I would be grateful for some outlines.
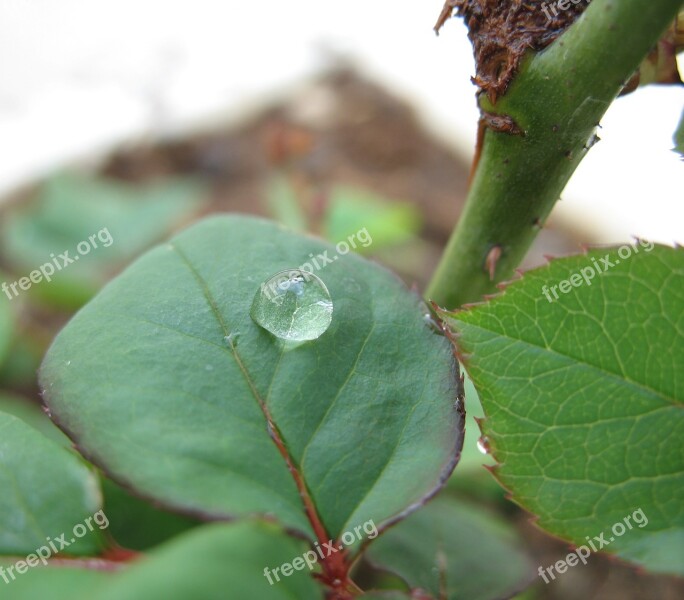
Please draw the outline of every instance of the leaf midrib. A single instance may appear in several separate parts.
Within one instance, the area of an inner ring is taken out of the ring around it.
[[[224,339],[228,339],[231,333],[222,316],[206,282],[182,251],[175,244],[170,244],[170,248],[175,252],[190,271],[200,286],[204,296],[219,324],[224,335]],[[234,344],[229,342],[231,352],[263,415],[269,430],[277,426],[268,409],[264,400],[259,393],[249,373],[241,359]],[[298,489],[299,495],[302,499],[301,509],[307,517],[314,531],[319,538],[317,525],[322,523],[317,509],[310,496],[304,475],[300,471],[299,476],[304,486],[304,490]],[[269,436],[280,451],[285,452],[284,461],[287,468],[291,465],[299,471],[297,464],[292,457],[283,439],[280,444],[274,439],[274,435],[280,437],[279,431],[274,431]],[[319,523],[313,521],[307,510],[306,499],[303,494],[308,495],[310,502],[315,513],[312,518]],[[296,474],[292,473],[294,480],[295,487],[298,488]]]

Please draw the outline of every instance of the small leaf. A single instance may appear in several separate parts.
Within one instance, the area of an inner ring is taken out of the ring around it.
[[[498,464],[496,476],[519,504],[539,517],[539,525],[551,533],[579,545],[605,532],[606,551],[639,563],[653,571],[684,574],[681,552],[684,542],[684,505],[680,499],[684,481],[684,369],[684,250],[641,243],[630,248],[592,250],[585,255],[565,258],[530,272],[506,288],[504,293],[486,304],[452,314],[450,321],[486,414],[483,428]]]
[[[457,459],[462,441],[463,414],[455,408],[456,366],[450,344],[425,324],[423,303],[386,270],[353,254],[337,255],[331,246],[260,219],[228,216],[205,220],[139,259],[86,306],[57,337],[42,366],[41,379],[46,401],[58,423],[95,462],[128,487],[174,508],[221,518],[259,513],[272,515],[289,527],[310,535],[313,509],[332,539],[372,519],[378,526],[416,507],[444,483]],[[254,295],[272,274],[301,264],[322,253],[332,260],[316,273],[328,287],[334,306],[332,325],[319,339],[291,347],[257,325],[249,315]],[[307,519],[300,491],[312,499]],[[296,486],[288,461],[299,481]]]
[[[327,239],[333,243],[345,242],[358,232],[366,229],[373,238],[367,241],[359,240],[355,252],[373,252],[412,240],[418,232],[422,224],[420,214],[413,205],[407,203],[389,202],[370,193],[356,188],[339,186],[334,188],[330,195],[330,206],[326,217],[325,230]]]
[[[322,592],[308,570],[294,571],[287,577],[281,575],[279,582],[272,573],[272,586],[265,577],[265,569],[273,570],[302,556],[307,549],[304,543],[290,538],[274,525],[255,522],[239,522],[231,524],[206,526],[183,535],[155,551],[151,557],[123,573],[105,590],[96,596],[96,600],[147,600],[151,598],[163,598],[167,600],[186,600],[190,598],[224,598],[228,600],[262,599],[267,600],[322,600]]]
[[[371,562],[402,577],[412,589],[426,590],[435,598],[447,600],[492,600],[509,596],[525,587],[532,578],[532,565],[520,549],[522,542],[505,522],[486,512],[442,495],[436,500],[387,532],[370,546],[367,555]]]
[[[97,554],[104,546],[101,531],[97,528],[80,538],[72,536],[75,525],[81,524],[101,508],[101,495],[96,477],[75,454],[62,447],[16,417],[0,412],[0,490],[4,490],[0,498],[0,554],[25,556],[48,544],[47,538],[56,539],[63,534],[68,546],[67,552],[72,555]]]
[[[271,179],[268,185],[266,197],[270,213],[275,219],[287,227],[296,231],[307,231],[307,219],[305,213],[300,205],[294,189],[285,176],[278,176]]]
[[[6,217],[2,225],[2,252],[19,279],[42,265],[55,264],[50,278],[32,286],[31,290],[63,305],[78,306],[90,298],[112,272],[125,264],[156,242],[198,209],[203,188],[192,180],[174,180],[149,186],[138,186],[75,174],[62,174],[49,179],[33,202],[24,203]],[[67,250],[71,261],[59,258]]]
[[[65,566],[32,569],[10,582],[13,600],[34,600],[38,598],[105,600],[147,600],[159,598],[166,600],[187,600],[191,598],[233,600],[322,600],[322,592],[307,570],[296,571],[277,582],[272,574],[273,585],[269,584],[264,572],[266,568],[279,567],[302,555],[306,550],[305,544],[288,537],[274,525],[256,522],[238,522],[229,524],[209,525],[196,529],[163,545],[138,562],[121,565],[121,570],[114,572],[96,572]]]

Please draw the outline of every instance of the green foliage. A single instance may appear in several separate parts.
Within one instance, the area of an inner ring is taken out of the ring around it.
[[[63,271],[57,271],[50,283],[44,282],[34,285],[32,289],[53,302],[70,307],[76,307],[88,300],[112,273],[160,239],[198,210],[203,188],[194,181],[178,180],[142,187],[75,174],[61,174],[44,182],[36,199],[32,202],[22,204],[9,214],[2,224],[3,255],[17,277],[23,277],[68,250],[70,258],[78,257],[78,261],[67,265]],[[91,249],[87,255],[79,256],[76,247],[105,228],[113,241],[104,232],[101,239],[96,239],[97,248]]]
[[[413,240],[420,230],[422,223],[421,215],[413,205],[399,202],[390,202],[372,193],[348,186],[335,186],[331,192],[324,227],[326,238],[333,243],[347,240],[351,236],[365,228],[371,233],[373,244],[365,248],[359,245],[357,252],[373,252]]]
[[[539,526],[578,545],[605,531],[611,543],[604,550],[641,564],[655,572],[684,573],[681,552],[684,541],[684,510],[678,498],[684,485],[684,454],[681,440],[684,433],[684,370],[684,297],[684,250],[656,246],[649,252],[642,243],[639,253],[603,249],[556,261],[526,274],[489,303],[449,315],[468,371],[476,386],[487,417],[482,427],[498,463],[495,474],[517,502],[539,517]],[[622,535],[610,533],[610,528],[641,508],[649,523],[633,526]],[[549,287],[566,280],[572,283],[558,287],[559,299]]]
[[[477,451],[479,403],[470,381],[466,381],[470,417],[460,476],[449,487],[482,502],[502,499],[481,483],[482,463],[493,461],[495,476],[547,531],[577,545],[608,539],[605,550],[659,572],[683,575],[684,515],[680,498],[683,485],[684,250],[655,246],[628,257],[607,249],[561,260],[530,273],[487,304],[444,315],[457,335],[437,335],[421,300],[381,267],[260,219],[221,216],[205,221],[146,253],[101,291],[57,336],[42,366],[40,383],[52,415],[85,456],[106,471],[104,506],[112,526],[69,543],[69,558],[22,575],[10,583],[12,600],[87,598],[91,600],[234,600],[323,600],[322,580],[328,596],[346,600],[355,594],[333,593],[332,588],[356,589],[347,569],[384,589],[360,593],[359,598],[397,600],[415,599],[486,600],[510,596],[530,582],[532,567],[514,530],[496,517],[447,494],[422,507],[444,484],[462,453],[464,417],[452,340],[456,343],[484,406],[483,434],[489,457]],[[516,267],[589,146],[599,119],[681,4],[681,0],[594,0],[582,17],[542,53],[528,52],[509,88],[495,103],[480,95],[484,128],[468,204],[427,294],[450,308],[481,297]],[[35,200],[8,212],[2,226],[2,262],[18,280],[68,249],[74,257],[79,243],[100,242],[47,284],[36,284],[30,293],[69,309],[84,304],[118,271],[199,209],[203,190],[195,181],[176,180],[144,188],[70,174],[48,180]],[[0,405],[0,567],[74,528],[103,507],[98,478],[34,402],[2,392]],[[406,275],[425,257],[416,235],[422,222],[415,209],[348,186],[333,187],[328,197],[308,201],[284,178],[275,178],[266,193],[271,213],[292,229],[321,231],[335,244],[365,230],[373,244],[354,249],[383,257]],[[0,304],[0,382],[29,393],[41,334],[62,321],[50,312],[36,329],[38,340],[17,339],[7,301]],[[327,255],[333,260],[316,270],[332,297],[332,313],[326,294],[298,298],[272,313],[269,298],[250,306],[270,277]],[[278,578],[275,569],[311,550],[311,541],[335,540],[371,521],[382,535],[367,547],[358,539],[334,560]],[[114,539],[130,548],[150,551],[123,565]],[[199,525],[198,516],[220,520],[238,518],[231,524]],[[674,140],[680,153],[684,145],[684,116]],[[182,517],[157,509],[158,503],[195,516]],[[29,297],[25,314],[40,312]],[[604,258],[614,264],[598,276]]]
[[[51,440],[66,448],[71,448],[71,441],[54,424],[47,416],[40,406],[34,402],[26,398],[4,392],[0,392],[0,412],[19,418],[25,423],[29,425]]]
[[[521,551],[522,544],[512,528],[492,515],[442,495],[426,507],[390,530],[369,548],[368,557],[376,565],[400,575],[413,588],[428,591],[433,597],[448,600],[491,600],[511,596],[515,591],[524,587],[531,578],[532,566],[529,560]]]
[[[343,242],[366,228],[372,237],[372,245],[358,245],[354,250],[361,254],[377,252],[416,240],[422,225],[422,216],[415,206],[406,202],[393,201],[372,192],[348,185],[333,185],[328,196],[322,195],[327,201],[322,227],[324,238],[333,243]],[[306,231],[309,227],[308,218],[294,185],[285,176],[276,176],[269,181],[266,197],[270,214],[278,221],[288,227],[297,231]]]
[[[0,360],[0,386],[12,389],[28,389],[35,386],[36,375],[49,342],[32,335],[21,327],[16,327],[13,337],[8,342],[4,361]]]
[[[302,232],[307,230],[307,217],[292,186],[285,176],[277,176],[271,178],[268,183],[266,197],[269,210],[274,219],[293,230]]]
[[[104,545],[99,527],[80,538],[72,538],[72,531],[75,525],[81,523],[101,509],[102,499],[96,477],[75,454],[62,447],[16,417],[0,412],[0,489],[4,491],[0,498],[0,554],[24,556],[45,545],[48,537],[55,539],[64,533],[69,553],[73,555],[97,554]]]
[[[275,516],[286,526],[311,535],[299,492],[271,434],[281,438],[290,460],[302,477],[322,522],[331,538],[373,519],[378,526],[418,503],[442,485],[454,465],[462,440],[463,416],[455,407],[455,366],[450,344],[426,325],[424,304],[391,274],[353,254],[344,255],[317,273],[328,287],[334,304],[332,325],[319,339],[292,348],[256,325],[249,316],[252,300],[261,283],[274,273],[304,263],[310,255],[333,250],[318,240],[294,234],[269,222],[247,217],[218,217],[202,222],[145,255],[116,279],[71,321],[56,339],[43,364],[41,378],[47,403],[60,423],[97,463],[136,491],[175,507],[220,517],[261,513]]]
[[[297,571],[271,586],[264,575],[264,565],[275,566],[288,562],[305,551],[305,545],[287,536],[274,525],[248,521],[229,524],[208,525],[185,534],[156,549],[143,559],[119,573],[94,572],[76,568],[35,568],[11,582],[12,600],[31,600],[47,597],[65,600],[75,598],[87,598],[91,600],[148,600],[152,598],[163,598],[167,600],[187,600],[192,597],[207,600],[244,600],[248,599],[271,600],[322,600],[322,592],[307,571]]]
[[[110,523],[109,532],[120,545],[128,549],[141,551],[148,550],[198,525],[199,521],[195,519],[175,514],[158,508],[146,501],[136,497],[115,483],[107,479],[103,479],[102,484],[105,500],[105,510]]]

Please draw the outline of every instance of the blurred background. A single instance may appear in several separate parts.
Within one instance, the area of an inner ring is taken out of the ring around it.
[[[365,227],[374,237],[367,254],[398,272],[409,285],[425,286],[463,206],[478,117],[473,84],[474,64],[464,25],[451,19],[437,38],[432,30],[442,0],[351,0],[341,3],[301,0],[287,2],[80,0],[0,0],[0,266],[0,281],[12,282],[106,226],[115,242],[15,298],[0,296],[0,409],[39,418],[35,371],[55,332],[111,277],[146,249],[205,214],[229,211],[257,213],[336,242]],[[684,107],[684,87],[646,87],[615,102],[602,122],[601,139],[579,169],[526,260],[526,267],[542,263],[544,254],[576,253],[581,243],[625,243],[635,236],[669,244],[682,240],[684,164],[672,150],[672,136]],[[524,598],[682,598],[684,587],[674,579],[636,574],[630,567],[596,556],[588,567],[575,570],[550,586],[535,585]],[[567,547],[530,526],[527,516],[510,504],[484,468],[472,420],[463,460],[450,484],[450,493],[491,505],[517,526],[538,564],[549,564],[567,554]],[[134,548],[147,548],[195,523],[163,514],[129,497],[114,484],[106,483],[107,505],[116,538]],[[469,415],[478,415],[477,397],[469,390]]]

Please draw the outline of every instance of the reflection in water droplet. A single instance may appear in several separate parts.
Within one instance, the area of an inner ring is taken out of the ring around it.
[[[333,304],[327,288],[320,278],[310,273],[295,268],[277,273],[264,282],[257,291],[251,309],[251,317],[259,325],[280,339],[291,341],[303,341],[317,339],[328,329],[332,321]]]
[[[477,447],[479,451],[483,454],[487,454],[490,452],[490,448],[488,438],[484,437],[480,437],[477,442]]]

